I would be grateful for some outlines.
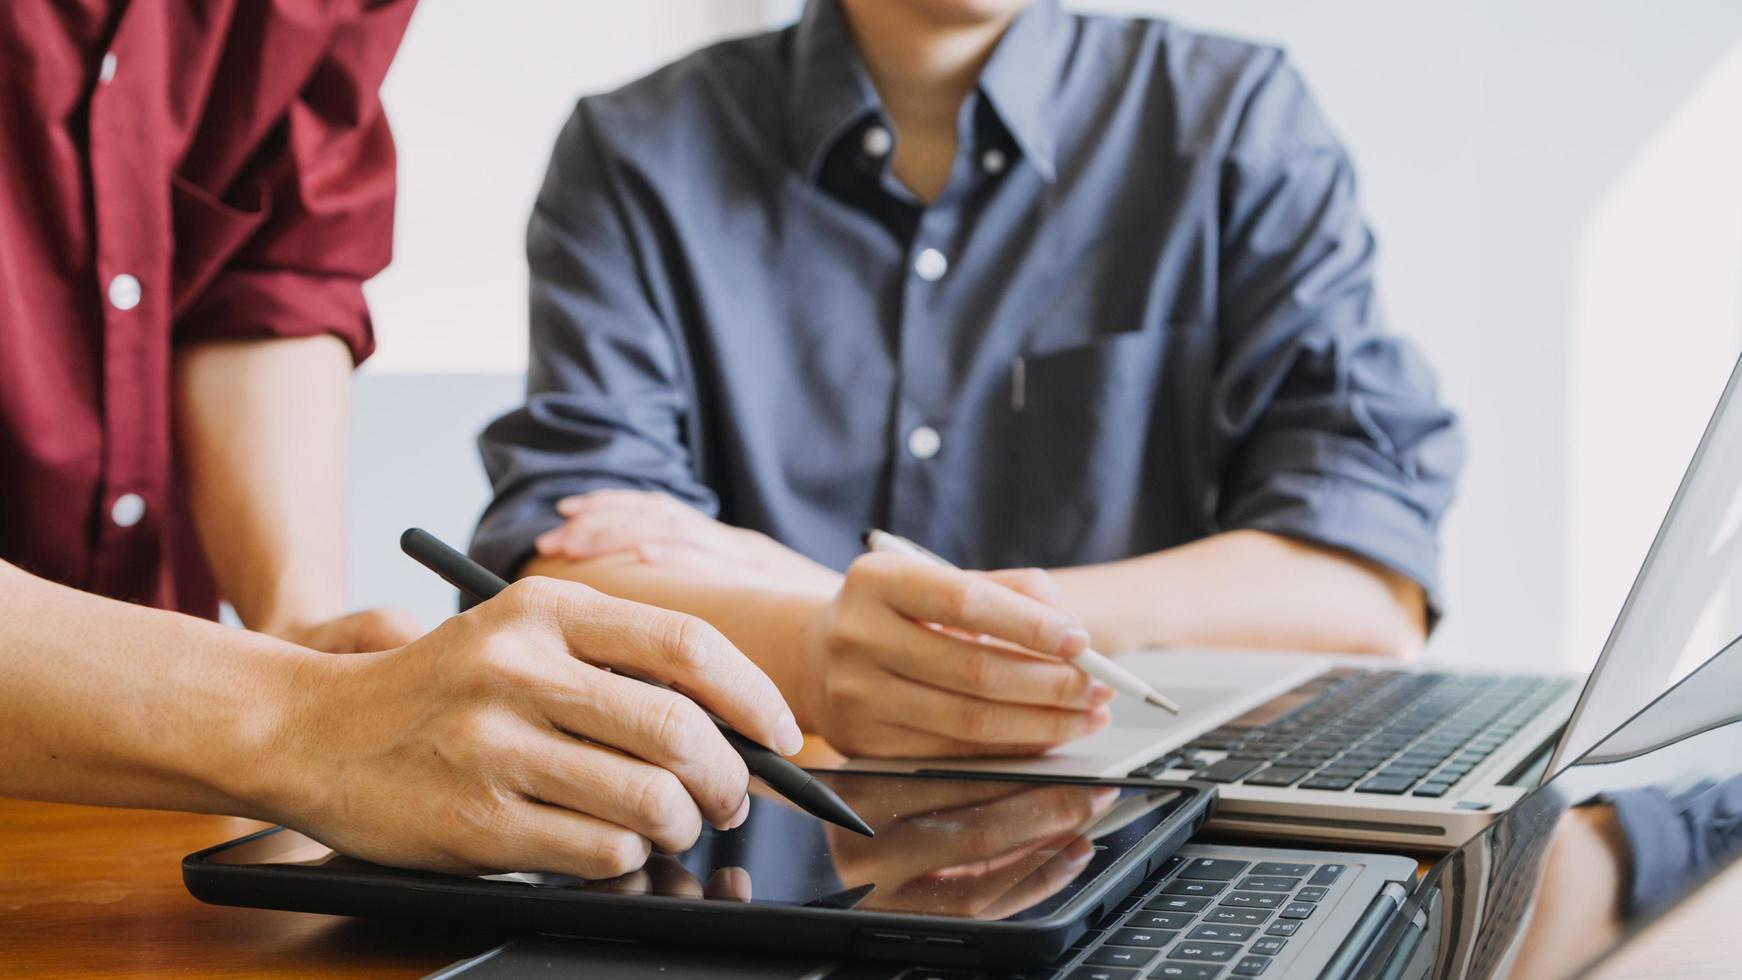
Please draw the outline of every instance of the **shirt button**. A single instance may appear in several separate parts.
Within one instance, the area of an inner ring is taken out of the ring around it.
[[[941,435],[932,427],[921,425],[911,430],[907,439],[907,448],[912,456],[921,460],[928,460],[936,456],[941,448]]]
[[[134,493],[127,493],[117,498],[112,505],[110,517],[115,525],[122,528],[130,528],[138,524],[145,514],[146,504],[142,497]]]
[[[929,282],[935,282],[941,279],[947,272],[949,263],[944,254],[934,248],[926,248],[916,256],[914,267],[916,274],[922,279]]]
[[[108,297],[111,304],[116,310],[127,311],[136,307],[141,299],[142,291],[140,282],[132,275],[123,273],[114,277],[108,286]]]
[[[101,84],[109,84],[115,76],[118,65],[118,60],[116,55],[111,51],[104,54],[101,60],[98,79]]]
[[[1005,153],[997,148],[992,148],[985,151],[981,158],[982,169],[986,174],[995,176],[1002,173],[1006,168],[1008,161]]]
[[[867,156],[874,158],[882,158],[890,152],[893,146],[893,137],[889,130],[882,126],[871,126],[864,133],[862,139],[862,149]]]

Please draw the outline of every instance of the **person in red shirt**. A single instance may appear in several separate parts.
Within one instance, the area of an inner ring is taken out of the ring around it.
[[[343,501],[348,372],[374,345],[361,285],[389,261],[395,152],[376,92],[410,17],[412,0],[5,0],[0,22],[0,794],[77,802],[226,812],[284,822],[346,853],[383,863],[449,870],[541,870],[607,878],[637,868],[652,849],[683,850],[703,825],[736,826],[747,814],[748,773],[702,706],[764,744],[791,755],[803,738],[772,681],[701,621],[549,581],[522,584],[416,640],[414,626],[391,611],[344,615]],[[224,598],[254,633],[143,606],[212,618]],[[681,684],[684,696],[629,679],[624,673]]]
[[[110,596],[212,618],[226,599],[247,626],[332,651],[380,649],[411,640],[417,629],[403,614],[380,610],[344,616],[344,490],[349,371],[374,349],[362,284],[388,263],[391,247],[396,155],[377,92],[411,14],[412,1],[307,3],[17,0],[0,9],[0,278],[0,514],[0,557],[49,579]]]

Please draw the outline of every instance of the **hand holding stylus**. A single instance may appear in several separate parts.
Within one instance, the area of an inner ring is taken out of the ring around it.
[[[749,738],[716,715],[708,717],[730,749],[740,757],[744,767],[777,792],[811,814],[865,836],[873,836],[873,830],[829,786],[779,755],[796,753],[803,742],[790,710],[784,710],[776,740]],[[511,587],[505,581],[421,528],[408,529],[401,537],[401,546],[405,553],[472,598],[488,600]],[[659,669],[639,672],[630,666],[624,672],[663,689],[698,694],[698,700],[712,708],[706,685],[719,666],[701,658],[685,661],[661,665]],[[722,635],[700,620],[671,612],[693,633],[697,633],[733,652],[738,663],[754,672],[760,681],[752,687],[774,689],[771,681],[739,654]],[[700,711],[692,703],[686,714]],[[777,745],[779,753],[766,746]],[[680,642],[687,650],[692,645]]]

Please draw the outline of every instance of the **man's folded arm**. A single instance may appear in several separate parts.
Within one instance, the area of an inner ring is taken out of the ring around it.
[[[1123,562],[1059,572],[1068,602],[1105,647],[1202,644],[1403,653],[1420,646],[1437,590],[1437,522],[1449,502],[1463,451],[1452,414],[1437,401],[1434,378],[1406,341],[1381,331],[1374,281],[1374,241],[1360,214],[1352,164],[1292,70],[1278,56],[1250,97],[1224,167],[1220,284],[1221,341],[1209,435],[1223,455],[1216,511],[1221,533],[1182,547]]]
[[[606,488],[657,489],[713,516],[718,502],[696,473],[690,371],[653,279],[662,273],[648,253],[658,246],[639,227],[608,154],[599,144],[590,105],[583,100],[561,132],[527,230],[527,250],[530,272],[530,347],[527,403],[493,422],[480,436],[479,447],[495,495],[472,540],[472,556],[507,579],[520,575],[534,554],[534,539],[562,523],[555,505],[564,498]]]

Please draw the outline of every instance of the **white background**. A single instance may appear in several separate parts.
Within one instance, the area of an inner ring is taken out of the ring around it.
[[[1383,289],[1393,325],[1423,345],[1466,426],[1471,460],[1445,535],[1449,616],[1435,642],[1443,653],[1534,666],[1587,662],[1596,652],[1742,341],[1742,7],[1736,0],[1682,0],[1662,6],[1614,0],[1468,0],[1430,5],[1376,0],[1108,0],[1093,8],[1152,14],[1285,45],[1358,160],[1369,214],[1381,240]],[[449,608],[447,594],[386,554],[406,513],[404,437],[415,440],[422,482],[412,514],[451,537],[464,538],[484,495],[471,437],[487,416],[508,404],[526,356],[522,230],[554,136],[578,95],[619,85],[701,44],[781,20],[797,8],[790,0],[606,2],[423,0],[384,92],[402,155],[396,264],[369,287],[382,347],[359,383],[352,593],[359,604],[399,601],[430,622]],[[430,410],[442,410],[446,430],[429,432]]]

